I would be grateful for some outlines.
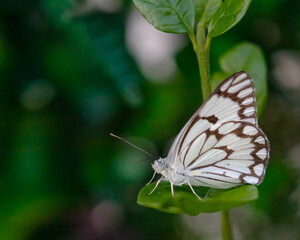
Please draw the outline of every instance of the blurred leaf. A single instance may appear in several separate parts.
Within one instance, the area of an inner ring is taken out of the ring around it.
[[[134,114],[130,122],[129,132],[136,136],[147,136],[149,139],[158,141],[160,140],[164,142],[168,140],[171,136],[177,134],[178,129],[183,125],[177,125],[180,117],[186,110],[183,103],[178,96],[181,94],[186,94],[187,91],[183,81],[181,82],[175,79],[173,84],[162,84],[158,86],[154,85],[149,90],[149,99],[147,104],[144,109],[143,115]]]
[[[220,58],[220,62],[221,68],[224,72],[228,74],[227,76],[240,71],[246,71],[252,78],[255,86],[258,112],[258,117],[261,114],[266,102],[267,96],[267,70],[265,61],[263,53],[261,49],[256,45],[248,42],[244,42],[235,46],[229,50]],[[217,81],[217,76],[213,76],[214,82]],[[223,78],[218,81],[222,81],[226,78]]]
[[[43,10],[48,15],[46,16],[50,19],[48,21],[56,25],[56,27],[61,28],[68,28],[71,20],[71,16],[70,12],[72,8],[72,4],[73,5],[71,0],[42,0],[40,4]]]
[[[147,21],[152,25],[159,30],[164,32],[175,33],[185,33],[187,32],[192,33],[194,30],[194,20],[195,16],[194,5],[193,0],[146,0],[133,0],[134,4]]]
[[[239,187],[228,189],[217,189],[201,187],[193,187],[197,193],[204,201],[199,200],[192,192],[189,187],[185,185],[181,187],[175,186],[174,190],[175,192],[174,198],[172,197],[169,183],[163,182],[157,188],[149,197],[148,195],[152,190],[156,183],[149,184],[142,188],[138,195],[137,203],[142,206],[154,208],[169,213],[184,213],[190,215],[197,215],[204,212],[208,213],[213,212],[217,212],[222,210],[226,210],[245,204],[258,198],[258,192],[256,186],[250,185],[244,185]]]
[[[258,187],[260,194],[260,198],[255,202],[255,206],[260,210],[266,212],[270,215],[273,215],[272,219],[278,222],[282,221],[282,216],[293,215],[297,215],[297,207],[298,203],[294,200],[299,199],[299,192],[295,189],[299,189],[298,174],[297,169],[290,165],[290,160],[277,155],[273,153],[272,156],[272,164],[268,165],[266,176],[263,182]],[[294,197],[286,197],[288,196],[292,196],[293,192],[295,194]],[[281,206],[285,206],[284,208]]]
[[[133,107],[137,107],[141,105],[143,101],[143,93],[142,89],[143,78],[140,72],[125,46],[125,41],[124,36],[125,34],[124,19],[118,15],[114,14],[93,13],[87,16],[78,17],[77,19],[83,30],[85,37],[86,35],[90,45],[90,52],[94,55],[95,61],[101,63],[101,70],[98,74],[97,80],[101,82],[99,74],[104,74],[111,79],[115,87],[126,102]]]
[[[204,25],[209,22],[209,21],[215,13],[221,4],[222,1],[220,0],[195,0],[196,19],[202,23]]]
[[[64,211],[68,206],[68,199],[58,195],[56,196],[31,196],[31,199],[25,198],[24,196],[17,198],[12,199],[6,202],[5,206],[1,210],[1,217],[0,234],[0,239],[12,240],[19,239],[27,239],[26,237],[39,226],[53,218],[54,218],[60,213]]]
[[[215,72],[212,76],[210,80],[211,86],[212,91],[218,87],[222,82],[223,81],[228,77],[227,73],[221,72],[223,71],[217,71],[219,72]]]
[[[251,0],[225,0],[221,5],[213,16],[211,21],[208,27],[208,32],[209,36],[214,37],[218,36],[224,33],[230,29],[238,23],[243,17],[247,11],[249,6],[250,6]]]
[[[76,170],[69,165],[74,165],[74,159],[70,164],[64,153],[66,150],[59,152],[59,148],[61,136],[58,131],[59,125],[50,117],[52,113],[38,112],[21,111],[17,113],[18,118],[13,123],[13,128],[11,152],[9,158],[9,164],[5,170],[0,176],[0,184],[2,191],[2,197],[0,200],[0,239],[25,239],[25,236],[38,226],[38,225],[71,206],[72,201],[80,190],[76,184],[74,178],[70,173]],[[75,194],[70,194],[72,190],[69,183],[72,183]]]

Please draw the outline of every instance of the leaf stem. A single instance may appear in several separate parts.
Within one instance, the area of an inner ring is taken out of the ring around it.
[[[224,210],[221,212],[222,216],[222,239],[225,240],[233,240],[233,237],[231,228],[230,223],[228,210]]]

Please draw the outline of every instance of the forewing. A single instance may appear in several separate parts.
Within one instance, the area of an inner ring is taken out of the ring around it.
[[[181,153],[180,160],[184,166],[187,177],[192,185],[199,185],[217,188],[227,188],[236,186],[242,184],[251,184],[258,185],[263,179],[265,174],[265,170],[268,163],[270,147],[267,138],[260,128],[251,123],[230,121],[223,123],[215,129],[208,129],[197,136]]]
[[[222,123],[230,121],[238,121],[257,125],[255,90],[251,77],[245,72],[239,72],[229,77],[222,82],[191,118],[176,137],[172,145],[168,155],[171,165],[176,164],[176,162],[179,158],[183,150],[200,134],[210,129],[213,130],[219,127]]]

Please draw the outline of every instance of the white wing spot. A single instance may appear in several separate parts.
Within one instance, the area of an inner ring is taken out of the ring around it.
[[[235,79],[233,83],[234,84],[238,83],[239,82],[243,79],[247,77],[247,75],[248,74],[244,73],[242,74]]]
[[[240,160],[236,161],[228,160],[222,160],[222,161],[218,163],[217,166],[220,163],[221,165],[221,163],[228,166],[234,164],[238,166],[244,167],[248,167],[252,165],[253,163],[253,161],[251,160]]]
[[[234,151],[228,158],[233,159],[240,160],[238,159],[249,160],[253,160],[253,157],[249,154],[254,150],[251,148],[247,148],[249,149],[245,149],[238,151]]]
[[[250,97],[246,99],[242,102],[242,105],[247,105],[252,104],[254,99],[252,98],[254,97]]]
[[[237,179],[240,177],[241,173],[240,173],[233,171],[228,170],[216,167],[211,167],[213,166],[209,167],[207,167],[200,170],[202,171],[199,171],[199,174],[206,176],[204,175],[209,174],[214,174],[212,175],[218,174],[227,176],[232,178]]]
[[[246,126],[245,128],[244,126],[243,133],[243,134],[252,136],[253,135],[254,135],[258,133],[258,130],[254,127],[250,126]]]
[[[262,136],[258,136],[255,140],[254,142],[257,142],[261,144],[265,144],[265,140]]]
[[[261,150],[256,153],[257,156],[262,159],[265,159],[266,155],[267,157],[267,152],[266,148],[262,148]]]
[[[249,174],[251,173],[249,168],[245,166],[242,166],[234,161],[222,161],[218,163],[217,162],[216,166],[229,169],[244,173]],[[252,165],[252,162],[251,163]]]
[[[236,101],[232,101],[230,98],[226,97],[222,97],[222,96],[218,97],[218,95],[213,95],[209,100],[202,108],[199,114],[200,117],[209,117],[213,115],[220,120],[216,123],[217,124],[212,125],[211,130],[215,129],[220,126],[218,125],[222,122],[233,121],[239,121],[240,119],[238,115],[238,110],[240,109],[240,105]]]
[[[243,98],[249,95],[253,92],[253,88],[251,87],[246,89],[245,89],[240,92],[239,93],[237,97],[239,98]]]
[[[227,176],[235,179],[239,178],[241,174],[237,172],[233,171],[225,170],[224,174]]]
[[[210,167],[202,168],[201,170],[197,171],[199,175],[202,173],[209,173],[218,174],[222,174],[222,175],[224,174],[224,170],[220,168],[212,166],[208,166]]]
[[[182,148],[180,149],[183,149],[196,138],[199,134],[212,126],[213,124],[206,120],[200,119],[190,128],[190,129],[188,134],[185,139],[182,145]]]
[[[217,142],[217,140],[215,136],[216,135],[212,135],[208,137],[202,149],[201,153],[202,153],[208,150],[214,146]]]
[[[183,159],[185,155],[185,157],[185,164],[188,165],[194,159],[198,156],[199,152],[202,147],[204,143],[206,138],[206,134],[204,133],[203,133],[194,141],[190,147],[191,148],[188,148],[189,144],[182,153],[181,155],[181,159]],[[189,150],[187,154],[186,155],[185,154],[187,150]]]
[[[228,89],[228,93],[232,93],[236,92],[240,90],[244,87],[250,84],[252,82],[249,80],[245,80],[247,81],[243,81],[237,84],[232,86]]]
[[[250,148],[254,146],[254,144],[251,144],[250,141],[252,139],[248,138],[240,138],[236,136],[234,141],[230,141],[232,142],[226,144],[226,141],[225,144],[226,145],[228,146],[226,147],[235,151],[247,148]]]
[[[210,164],[214,164],[217,161],[221,160],[225,158],[227,154],[224,150],[218,149],[210,149],[210,150],[200,156],[194,163],[189,166],[189,168],[201,167],[202,166]]]
[[[254,107],[249,107],[245,109],[243,113],[245,116],[251,116],[255,110],[254,111]]]
[[[244,179],[244,181],[250,184],[257,184],[259,182],[259,178],[252,176],[246,176],[242,179]]]
[[[225,124],[219,128],[219,134],[224,134],[224,135],[229,133],[233,131],[239,127],[240,125],[240,123],[236,123],[236,124],[232,122],[230,122]]]
[[[243,119],[244,122],[248,122],[254,124],[256,124],[256,122],[255,118],[246,118],[248,119]]]
[[[256,165],[253,169],[256,175],[261,176],[263,172],[264,168],[264,164],[261,163],[261,164]]]
[[[215,147],[228,146],[228,149],[230,144],[233,144],[240,141],[242,139],[237,136],[237,135],[231,133],[224,136],[224,137],[220,139],[218,143],[217,143]]]
[[[233,79],[233,78],[229,80],[219,89],[223,92],[226,91],[229,86],[231,83]]]

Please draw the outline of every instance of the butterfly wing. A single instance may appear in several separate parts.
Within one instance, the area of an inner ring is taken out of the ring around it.
[[[175,169],[183,166],[189,177],[192,185],[201,185],[219,188],[230,187],[245,183],[257,184],[262,181],[269,156],[269,143],[265,135],[257,124],[257,114],[254,85],[250,76],[245,72],[239,72],[229,77],[223,81],[196,112],[183,128],[176,138],[169,152],[170,165]],[[233,144],[235,148],[228,148],[229,144]],[[206,172],[208,174],[205,178],[203,177]],[[259,174],[254,174],[256,169]],[[258,172],[260,168],[264,171]],[[259,164],[263,161],[263,166]]]
[[[217,188],[227,188],[242,184],[259,184],[263,179],[269,156],[269,146],[267,138],[260,128],[250,123],[235,121],[229,121],[222,124],[214,130],[208,129],[200,134],[182,151],[180,160],[185,168],[186,175],[192,185],[199,185]]]

